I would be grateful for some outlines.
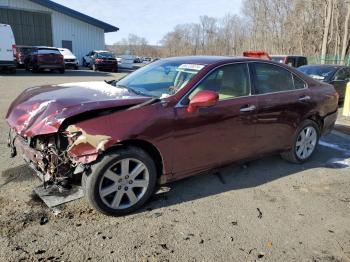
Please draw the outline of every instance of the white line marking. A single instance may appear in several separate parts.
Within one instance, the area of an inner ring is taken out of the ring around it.
[[[342,152],[350,154],[350,150],[343,148],[335,144],[330,143],[323,141],[319,141],[319,144],[323,146],[331,148]]]

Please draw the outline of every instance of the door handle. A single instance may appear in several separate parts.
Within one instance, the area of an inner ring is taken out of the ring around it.
[[[308,101],[312,98],[310,96],[306,95],[307,96],[303,96],[298,99],[298,101],[303,102]]]
[[[240,108],[240,112],[251,112],[255,110],[256,110],[256,106],[254,105],[248,105]]]

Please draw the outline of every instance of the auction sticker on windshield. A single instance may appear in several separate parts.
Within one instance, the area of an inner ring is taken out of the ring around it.
[[[198,71],[204,68],[205,67],[204,65],[192,64],[183,64],[181,65],[177,68],[182,69],[187,69],[196,70]]]

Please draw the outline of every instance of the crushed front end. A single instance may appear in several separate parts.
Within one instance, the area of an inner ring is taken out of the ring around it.
[[[45,184],[54,184],[63,188],[69,188],[70,179],[72,179],[74,174],[80,173],[84,171],[84,165],[80,165],[79,163],[75,163],[69,158],[67,150],[69,146],[69,138],[63,133],[38,136],[31,138],[23,137],[11,130],[9,133],[8,145],[11,149],[11,157],[15,157],[17,154],[22,156],[23,158],[36,173]]]

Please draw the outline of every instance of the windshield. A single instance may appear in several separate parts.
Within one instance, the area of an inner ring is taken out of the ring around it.
[[[97,57],[100,58],[113,58],[113,54],[112,53],[104,52],[102,53],[97,53]]]
[[[299,67],[298,70],[305,74],[306,74],[315,79],[320,80],[324,80],[329,78],[333,73],[336,68],[337,67],[326,67],[310,66],[307,66],[303,67]]]
[[[134,72],[117,82],[115,85],[129,88],[141,94],[154,97],[163,98],[174,94],[186,85],[199,71],[205,67],[204,65],[184,63],[183,61],[174,61],[160,60],[150,64]]]

